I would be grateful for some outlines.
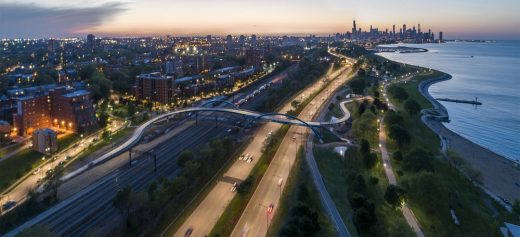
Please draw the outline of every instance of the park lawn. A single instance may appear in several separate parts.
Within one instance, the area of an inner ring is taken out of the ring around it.
[[[321,174],[324,180],[325,185],[349,231],[355,236],[357,236],[357,232],[352,219],[353,210],[349,202],[348,187],[348,179],[347,175],[338,175],[341,174],[345,174],[345,165],[341,156],[333,151],[329,149],[314,147],[314,156]]]
[[[44,155],[29,148],[23,150],[15,155],[5,160],[0,163],[0,192],[4,192],[7,188],[19,179],[38,166],[45,161],[41,159],[45,156]],[[75,142],[79,140],[79,136],[76,134],[68,134],[58,139],[59,148],[58,152],[62,151],[71,145]]]
[[[323,143],[341,142],[343,141],[339,138],[329,130],[324,128],[319,128],[318,130],[320,134],[322,137]],[[319,140],[316,135],[315,137],[314,135],[314,141],[320,142],[319,141]]]
[[[291,216],[290,210],[296,206],[300,200],[298,197],[301,189],[308,189],[309,199],[305,204],[318,213],[318,221],[321,229],[313,236],[334,236],[335,230],[321,203],[318,193],[311,178],[306,162],[303,151],[303,147],[300,147],[295,163],[288,180],[280,202],[280,205],[272,220],[272,223],[268,231],[267,236],[280,236],[280,233],[283,227],[289,223]]]

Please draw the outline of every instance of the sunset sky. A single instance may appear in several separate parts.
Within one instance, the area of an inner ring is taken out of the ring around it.
[[[114,1],[92,0],[49,0],[45,1],[23,0],[0,0],[0,38],[30,37],[35,38],[77,36],[84,37],[88,32],[101,36],[116,36],[193,35],[257,34],[282,35],[308,34],[327,35],[333,33],[351,31],[353,18],[358,22],[358,26],[368,30],[370,24],[383,30],[395,24],[398,30],[404,23],[409,27],[420,23],[423,30],[443,31],[447,39],[520,39],[520,13],[520,0],[514,0],[411,0],[277,0],[130,0]]]

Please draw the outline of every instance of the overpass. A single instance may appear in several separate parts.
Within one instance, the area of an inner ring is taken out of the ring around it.
[[[149,120],[135,129],[133,134],[127,141],[96,159],[92,161],[88,164],[62,177],[63,182],[91,168],[127,151],[139,143],[140,140],[147,129],[155,123],[170,119],[181,114],[188,114],[190,117],[194,115],[196,116],[200,113],[207,112],[214,112],[240,115],[252,120],[253,121],[261,119],[261,120],[283,124],[309,127],[318,137],[320,137],[317,128],[320,127],[339,124],[347,120],[350,116],[349,114],[345,114],[345,116],[333,122],[308,122],[291,115],[275,113],[261,113],[254,111],[240,109],[233,104],[226,101],[214,100],[203,103],[198,107],[185,108],[162,114]],[[232,108],[205,107],[207,104],[222,103],[232,106]]]

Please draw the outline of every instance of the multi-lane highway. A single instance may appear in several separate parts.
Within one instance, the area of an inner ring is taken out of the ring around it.
[[[274,123],[266,123],[259,128],[250,144],[245,148],[245,153],[248,153],[254,157],[252,163],[248,163],[241,161],[236,161],[228,170],[224,175],[225,179],[219,180],[209,193],[177,231],[173,236],[184,236],[187,229],[192,229],[192,236],[203,236],[208,235],[220,217],[235,194],[231,190],[234,183],[226,180],[245,180],[258,160],[257,158],[261,156],[264,142],[270,132],[279,129],[281,125]],[[297,95],[295,98],[308,98],[308,96],[320,90],[323,85],[323,80],[319,80]],[[347,69],[345,67],[337,71],[330,70],[324,78],[335,78]],[[281,113],[285,113],[292,109],[290,100],[277,112]],[[168,233],[166,230],[163,234]]]
[[[288,132],[284,138],[277,152],[249,202],[240,219],[235,227],[231,236],[266,236],[270,224],[270,221],[280,204],[280,197],[285,185],[285,181],[288,177],[295,162],[297,151],[301,145],[305,144],[309,135],[309,130],[304,127],[291,126]],[[302,111],[299,116],[303,120],[311,120],[336,90],[352,77],[348,75],[351,70],[347,70],[320,92]],[[267,209],[271,205],[275,208],[271,211]]]

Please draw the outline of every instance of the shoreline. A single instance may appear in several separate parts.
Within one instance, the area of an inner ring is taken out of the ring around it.
[[[476,185],[480,187],[508,209],[514,201],[520,199],[520,179],[515,181],[515,177],[520,177],[520,168],[516,162],[478,144],[449,129],[443,124],[449,117],[448,111],[444,106],[431,96],[428,89],[431,85],[453,78],[450,74],[444,73],[444,76],[424,80],[420,82],[417,88],[422,95],[433,105],[434,109],[426,109],[421,119],[428,127],[440,137],[441,141],[441,150],[444,152],[450,149],[454,151],[463,159],[482,174],[482,183],[481,185],[472,180]],[[434,115],[427,113],[430,111],[435,111],[440,115]]]

